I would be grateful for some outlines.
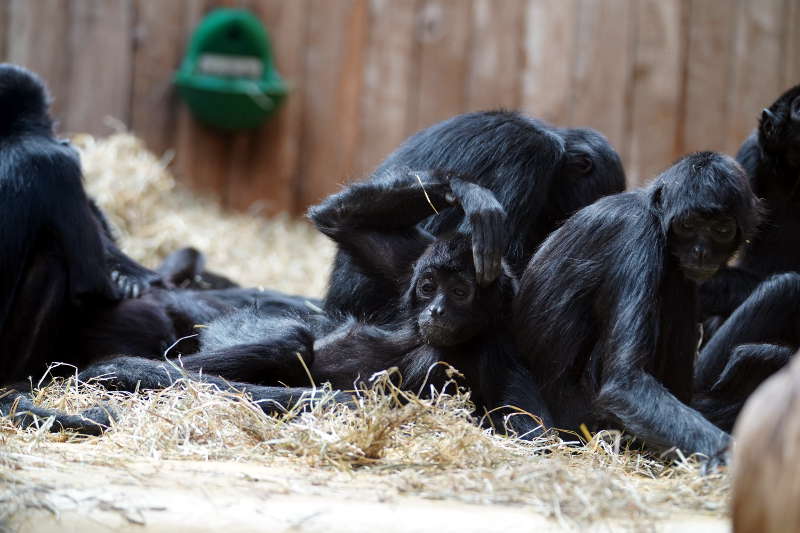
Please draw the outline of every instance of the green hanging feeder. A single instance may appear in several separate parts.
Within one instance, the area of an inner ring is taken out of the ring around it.
[[[247,10],[237,9],[218,9],[209,13],[197,27],[190,41],[188,52],[175,76],[175,82],[182,97],[199,120],[216,127],[232,130],[257,127],[278,109],[288,93],[288,88],[274,67],[272,51],[267,32],[260,20]]]

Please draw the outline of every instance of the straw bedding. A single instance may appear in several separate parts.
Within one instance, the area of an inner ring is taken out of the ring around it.
[[[617,433],[599,434],[584,446],[571,445],[551,436],[530,442],[495,435],[478,427],[470,414],[469,394],[450,387],[426,401],[407,394],[404,402],[385,376],[376,376],[373,389],[364,392],[357,410],[324,404],[308,412],[292,412],[270,418],[236,392],[215,390],[202,384],[185,384],[162,391],[134,393],[109,393],[96,384],[77,384],[71,379],[41,386],[37,398],[42,405],[73,410],[104,402],[119,411],[120,419],[103,437],[84,438],[64,433],[48,433],[45,427],[22,431],[0,419],[0,519],[33,507],[46,508],[54,486],[33,482],[24,474],[35,465],[50,464],[59,472],[79,472],[90,465],[119,471],[138,461],[206,461],[248,463],[297,473],[303,487],[324,487],[330,491],[356,491],[358,486],[373,497],[390,498],[405,495],[482,504],[519,504],[566,524],[586,524],[609,519],[632,528],[644,528],[675,513],[699,513],[709,516],[726,515],[729,476],[725,472],[701,477],[693,460],[672,463],[632,450]],[[151,267],[173,249],[191,244],[206,252],[210,267],[246,284],[312,295],[322,294],[333,252],[333,246],[304,222],[285,218],[267,219],[223,212],[213,201],[193,195],[176,184],[161,162],[129,134],[117,134],[105,139],[75,138],[82,151],[88,191],[109,214],[125,251]]]

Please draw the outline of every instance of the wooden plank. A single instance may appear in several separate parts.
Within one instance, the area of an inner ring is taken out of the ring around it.
[[[784,59],[782,71],[783,75],[781,83],[783,89],[787,89],[800,83],[800,2],[793,0],[785,0],[785,6],[784,29],[784,38],[782,48],[782,55]]]
[[[728,129],[727,150],[733,154],[756,125],[761,109],[769,104],[779,96],[783,88],[781,84],[781,55],[783,0],[761,0],[757,2],[740,2],[737,18],[737,30],[735,40],[735,62],[731,92],[730,120]]]
[[[578,4],[577,31],[573,84],[572,115],[569,123],[575,126],[596,128],[604,133],[623,158],[627,160],[628,138],[626,129],[633,79],[633,44],[635,19],[632,4],[627,0],[613,0],[605,2],[590,0],[580,0]]]
[[[256,210],[270,215],[295,208],[300,154],[300,145],[303,111],[304,71],[305,47],[308,6],[307,1],[253,0],[244,5],[254,11],[266,26],[271,38],[277,68],[282,77],[292,86],[292,91],[277,114],[255,131],[237,136],[234,140],[227,175],[227,184],[229,203],[233,208]]]
[[[524,25],[525,0],[506,0],[500,4],[491,0],[475,0],[472,4],[472,47],[467,80],[467,109],[472,110],[480,110],[501,108],[514,109],[518,107],[520,99],[519,68],[522,57],[521,42]]]
[[[734,5],[730,0],[691,0],[689,19],[689,38],[687,62],[686,97],[686,108],[683,130],[683,151],[713,150],[722,151],[726,149],[730,82],[732,73],[733,49],[733,37],[735,33],[736,11],[730,7]]]
[[[564,0],[560,2],[553,2],[549,0],[528,0],[524,15],[523,48],[520,107],[528,113],[554,123],[563,124],[569,123],[572,118],[572,104],[573,84],[572,75],[575,56],[577,5],[577,0]]]
[[[214,194],[224,205],[227,201],[226,175],[231,141],[230,134],[208,127],[194,119],[186,105],[181,103],[178,110],[176,148],[175,173],[182,182],[203,193]],[[212,0],[185,0],[184,44],[206,12],[220,4]],[[183,54],[185,44],[181,48]]]
[[[69,4],[71,15],[69,45],[67,54],[59,54],[61,60],[70,62],[70,83],[64,127],[69,131],[106,134],[113,130],[106,124],[107,116],[129,124],[130,100],[132,80],[132,37],[133,13],[131,0],[72,0]]]
[[[70,63],[65,56],[64,50],[68,39],[70,18],[68,3],[56,0],[12,0],[8,5],[7,61],[22,65],[39,74],[48,85],[53,101],[53,116],[63,122],[68,103],[69,79]]]
[[[629,161],[626,167],[629,184],[641,184],[656,175],[670,164],[678,155],[678,135],[680,120],[683,69],[682,61],[685,42],[682,42],[682,16],[680,0],[642,0],[636,3],[636,21],[638,34],[634,60],[633,105],[630,136],[631,140]]]
[[[136,13],[136,24],[134,30],[134,49],[131,112],[131,129],[144,140],[149,148],[159,154],[174,146],[178,112],[180,104],[173,82],[173,77],[183,56],[187,37],[184,23],[185,5],[184,1],[139,0],[135,3]]]
[[[418,97],[413,123],[415,131],[435,123],[463,112],[466,108],[467,56],[470,49],[471,23],[470,3],[459,0],[424,0],[418,13],[417,34],[420,61],[418,74],[419,78]]]
[[[300,183],[297,211],[301,211],[336,190],[337,184],[352,176],[358,150],[359,128],[357,117],[363,74],[363,49],[367,36],[366,26],[368,11],[367,0],[345,0],[334,2],[323,0],[311,0],[308,13],[309,27],[306,54],[302,153],[300,174],[304,180]]]
[[[369,39],[365,61],[362,106],[360,116],[362,135],[360,164],[356,170],[360,176],[372,169],[403,141],[411,127],[407,120],[412,99],[416,94],[411,90],[415,71],[415,10],[416,4],[414,0],[371,0],[369,6]]]
[[[8,21],[10,6],[10,2],[7,0],[0,3],[0,60],[5,61],[9,61],[6,55],[8,40]]]

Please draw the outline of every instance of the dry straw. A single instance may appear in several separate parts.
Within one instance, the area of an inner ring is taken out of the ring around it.
[[[614,432],[597,435],[587,446],[571,445],[551,436],[529,442],[496,435],[479,427],[472,416],[468,393],[451,388],[425,400],[399,392],[384,375],[378,376],[372,389],[362,392],[357,409],[325,403],[271,418],[239,393],[196,383],[181,383],[162,391],[147,391],[134,394],[108,392],[96,383],[76,384],[73,379],[59,381],[35,391],[40,405],[75,411],[102,403],[115,409],[120,418],[104,436],[86,438],[46,431],[47,427],[22,431],[0,420],[0,515],[41,504],[46,487],[26,481],[25,470],[52,460],[79,473],[82,465],[98,465],[119,471],[135,460],[231,461],[291,469],[332,488],[361,483],[387,493],[488,504],[521,504],[568,523],[587,523],[610,518],[641,525],[678,512],[699,512],[713,516],[725,515],[728,486],[726,473],[701,477],[693,461],[670,463],[628,448],[627,442]],[[304,223],[281,218],[267,221],[248,216],[223,213],[213,202],[196,197],[178,187],[159,161],[130,135],[118,134],[104,140],[80,137],[88,189],[113,219],[127,252],[151,265],[177,247],[191,243],[209,254],[210,266],[246,283],[266,285],[290,291],[321,293],[333,248]]]

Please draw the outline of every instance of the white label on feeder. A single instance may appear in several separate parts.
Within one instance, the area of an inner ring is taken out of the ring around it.
[[[216,54],[204,54],[200,56],[198,64],[198,70],[201,74],[224,77],[243,78],[247,78],[256,80],[261,79],[263,71],[263,64],[260,58],[249,56],[240,56]]]

